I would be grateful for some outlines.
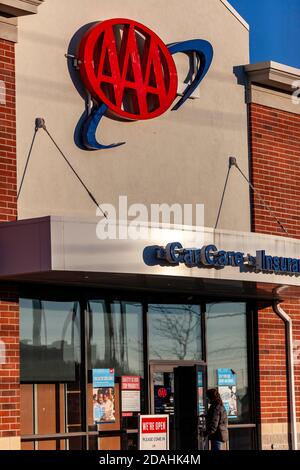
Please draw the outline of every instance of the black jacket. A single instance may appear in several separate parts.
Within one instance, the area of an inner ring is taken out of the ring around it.
[[[210,440],[212,440],[224,442],[228,441],[228,419],[226,411],[223,405],[212,404],[209,409],[206,418],[206,430],[205,435],[209,437]]]

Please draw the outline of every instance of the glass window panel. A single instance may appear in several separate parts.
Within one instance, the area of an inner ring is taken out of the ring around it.
[[[255,448],[255,429],[246,429],[240,428],[242,429],[230,429],[229,432],[229,450],[254,450]]]
[[[24,404],[21,408],[21,436],[35,434],[40,435],[70,432],[82,432],[81,419],[81,395],[79,389],[76,388],[74,383],[70,388],[70,383],[66,384],[50,383],[52,384],[21,384],[21,404]]]
[[[148,308],[149,355],[150,360],[202,360],[201,332],[201,315],[199,305],[161,304],[150,304]]]
[[[70,438],[66,440],[62,440],[60,444],[64,444],[64,449],[67,450],[73,451],[74,450],[83,450],[85,447],[85,442],[86,438],[84,437],[73,437],[75,438]],[[69,432],[78,432],[78,430],[75,426],[74,428],[70,428]]]
[[[233,370],[237,376],[237,393],[238,419],[231,418],[232,425],[236,422],[249,422],[250,417],[249,412],[248,379],[247,350],[247,335],[246,312],[246,303],[212,303],[207,305],[207,349],[208,355],[207,359],[208,367],[208,387],[217,387],[217,368],[228,368]]]
[[[36,445],[36,450],[43,451],[52,451],[59,450],[60,448],[60,446],[59,441],[55,440],[49,440],[45,441],[36,441],[35,447]]]
[[[83,449],[85,437],[73,437],[75,438],[63,439],[49,440],[43,441],[39,441],[21,442],[21,450],[61,450],[59,451],[66,450],[81,450]],[[96,448],[89,450],[97,450]]]
[[[20,398],[21,402],[20,411],[20,419],[21,435],[32,435],[34,432],[34,389],[32,384],[21,384],[20,389]]]
[[[39,384],[35,386],[35,433],[41,435],[50,434],[54,434],[61,431],[60,430],[58,427],[59,422],[56,418],[56,407],[57,403],[56,384]],[[62,432],[64,432],[63,428]]]
[[[34,451],[35,449],[35,443],[30,441],[31,442],[21,442],[21,450],[24,451]]]
[[[68,391],[67,394],[67,414],[68,432],[71,432],[69,427],[77,427],[76,431],[71,431],[74,432],[78,432],[82,430],[81,425],[81,396],[80,392],[72,391]]]
[[[90,322],[90,337],[89,368],[114,368],[116,375],[134,375],[143,376],[143,323],[142,306],[140,303],[120,302],[107,302],[102,300],[89,302]]]
[[[59,302],[24,299],[20,299],[20,306],[21,323],[20,332],[21,376],[22,381],[33,382],[70,381],[75,381],[76,366],[80,361],[80,323],[79,314],[80,310],[78,302]]]
[[[82,425],[82,408],[80,384],[78,383],[69,383],[65,385],[65,408],[66,430],[68,432],[81,432],[83,428]]]

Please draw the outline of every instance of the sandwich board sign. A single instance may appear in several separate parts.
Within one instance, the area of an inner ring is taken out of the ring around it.
[[[169,450],[169,415],[139,415],[139,450]]]

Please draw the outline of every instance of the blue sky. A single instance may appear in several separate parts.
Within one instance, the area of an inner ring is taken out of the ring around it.
[[[234,7],[249,24],[251,29],[250,40],[251,62],[257,62],[271,60],[295,67],[300,68],[300,0],[228,0]]]

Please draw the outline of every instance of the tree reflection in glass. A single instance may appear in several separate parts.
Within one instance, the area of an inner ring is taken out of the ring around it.
[[[201,315],[199,305],[177,304],[150,304],[148,310],[149,340],[149,351],[150,359],[171,360],[202,360],[201,347]]]

